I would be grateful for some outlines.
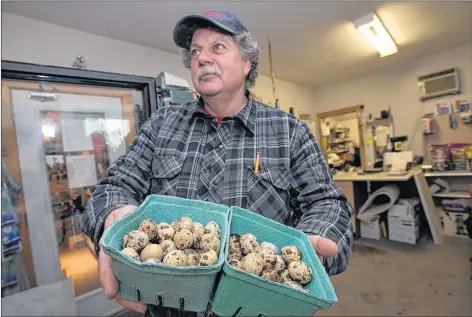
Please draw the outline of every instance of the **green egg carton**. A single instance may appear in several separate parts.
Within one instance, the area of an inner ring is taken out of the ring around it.
[[[229,234],[229,219],[230,207],[207,202],[160,195],[150,195],[145,200],[135,211],[114,222],[104,233],[101,244],[105,253],[111,257],[113,269],[119,283],[119,293],[122,298],[132,301],[174,308],[180,308],[186,311],[200,312],[206,310],[218,274],[222,268],[225,256],[225,247]],[[165,222],[169,224],[183,216],[189,217],[194,221],[200,222],[205,226],[208,222],[213,221],[219,225],[221,230],[221,250],[217,264],[209,266],[177,267],[170,266],[160,263],[156,264],[137,261],[121,253],[122,247],[122,239],[129,231],[137,229],[142,220],[151,219],[159,223]]]
[[[285,246],[294,245],[302,251],[302,261],[306,263],[313,269],[313,279],[305,288],[309,289],[312,294],[303,293],[288,286],[273,282],[230,266],[226,258],[223,267],[223,272],[217,287],[212,306],[213,312],[220,316],[311,316],[320,309],[330,307],[337,299],[334,288],[326,271],[314,250],[306,234],[291,227],[286,226],[250,211],[232,206],[230,224],[230,234],[239,234],[250,233],[257,237],[259,242],[267,241],[275,244],[280,249]],[[226,254],[228,254],[229,243],[226,243]]]

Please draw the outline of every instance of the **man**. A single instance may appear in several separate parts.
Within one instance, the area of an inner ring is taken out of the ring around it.
[[[161,194],[208,201],[246,208],[287,225],[292,210],[299,218],[298,229],[308,234],[315,249],[322,260],[329,274],[338,274],[346,269],[351,254],[352,236],[350,220],[351,208],[341,190],[333,182],[327,165],[316,141],[305,125],[291,115],[254,101],[248,89],[254,86],[259,67],[259,47],[235,15],[225,11],[211,11],[201,15],[191,15],[179,20],[174,31],[174,41],[183,51],[183,64],[191,70],[193,85],[200,96],[199,100],[180,106],[169,106],[159,110],[145,123],[126,153],[110,166],[107,177],[99,181],[89,202],[82,222],[85,233],[93,239],[99,253],[99,269],[101,285],[109,299],[115,299],[125,308],[143,312],[146,308],[145,304],[126,301],[117,295],[118,287],[112,270],[110,258],[103,253],[98,244],[102,233],[112,222],[131,212],[150,194]],[[259,153],[259,164],[254,162]]]

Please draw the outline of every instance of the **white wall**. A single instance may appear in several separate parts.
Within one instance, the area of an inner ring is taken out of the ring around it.
[[[162,71],[166,71],[180,77],[186,78],[191,86],[190,72],[180,64],[180,56],[143,46],[91,34],[24,17],[8,13],[2,13],[2,60],[7,60],[40,64],[67,67],[71,66],[77,55],[82,55],[86,58],[87,69],[154,77]],[[305,87],[276,79],[276,90],[283,110],[288,111],[289,106],[295,106],[298,111],[306,112],[313,111],[313,96],[311,91]],[[272,99],[272,86],[270,77],[259,76],[253,92],[267,103]]]
[[[421,118],[424,113],[434,112],[433,106],[438,102],[460,99],[472,99],[472,45],[470,44],[429,56],[358,78],[338,83],[334,85],[315,90],[315,108],[317,113],[361,104],[365,104],[364,115],[371,113],[376,117],[380,117],[380,110],[386,110],[390,105],[394,119],[395,135],[408,135],[414,153],[421,156],[424,152],[423,145],[423,137],[421,127]],[[419,90],[417,84],[417,76],[456,66],[460,69],[462,82],[463,94],[438,98],[423,103],[419,101]]]

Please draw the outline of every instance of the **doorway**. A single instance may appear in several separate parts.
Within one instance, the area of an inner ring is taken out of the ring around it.
[[[144,115],[136,111],[150,104],[142,89],[109,87],[91,85],[25,80],[2,80],[2,110],[3,160],[22,187],[18,208],[22,217],[20,230],[23,247],[21,257],[24,264],[24,274],[30,282],[30,287],[52,284],[67,278],[72,279],[78,314],[82,316],[101,316],[115,314],[123,309],[116,302],[107,300],[99,283],[96,255],[92,241],[81,231],[79,219],[91,194],[92,187],[104,176],[109,165],[125,151],[127,145],[131,143]],[[78,75],[91,72],[80,70]]]

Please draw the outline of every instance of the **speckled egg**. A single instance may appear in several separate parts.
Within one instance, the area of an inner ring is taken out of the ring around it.
[[[153,258],[149,259],[143,262],[147,263],[150,263],[155,264],[162,263],[161,260]]]
[[[278,282],[280,281],[280,277],[278,273],[274,270],[273,269],[271,270],[266,270],[262,271],[261,277],[265,279],[266,279],[270,280],[274,282]]]
[[[202,236],[201,244],[201,248],[204,250],[209,250],[211,249],[216,251],[216,253],[219,253],[220,249],[220,241],[217,236],[216,236],[212,233],[207,233]]]
[[[275,254],[267,252],[259,252],[264,261],[263,263],[264,267],[265,270],[274,269],[277,262],[277,257]]]
[[[196,233],[200,235],[201,236],[203,235],[205,230],[203,225],[201,223],[197,222],[193,222],[194,226],[194,232],[193,230],[194,235]]]
[[[244,255],[251,253],[259,252],[260,251],[259,244],[256,237],[252,235],[248,235],[244,234],[240,239],[241,249]]]
[[[190,230],[186,229],[181,229],[181,230],[174,234],[174,242],[177,249],[183,250],[192,247],[192,246],[194,242],[193,234]]]
[[[260,246],[262,250],[273,253],[273,254],[277,255],[279,251],[276,245],[272,243],[264,241],[264,242],[261,243]]]
[[[280,282],[284,283],[285,282],[289,281],[293,281],[293,279],[291,277],[288,269],[286,269],[284,270],[279,273],[280,277]]]
[[[158,230],[158,224],[152,220],[150,219],[146,219],[141,222],[138,228],[138,230],[139,230],[147,234],[149,238],[149,240],[155,240],[159,237],[157,236]]]
[[[148,244],[141,252],[140,256],[142,261],[145,261],[152,258],[157,259],[160,261],[162,261],[164,254],[163,247],[157,244]]]
[[[292,281],[287,281],[282,284],[284,284],[289,286],[300,291],[303,291],[304,293],[305,290],[302,285],[301,286],[298,282]]]
[[[300,261],[302,257],[302,254],[300,250],[295,246],[286,246],[281,249],[281,254],[283,258],[286,263],[289,263],[293,261]]]
[[[149,243],[149,238],[147,234],[141,231],[137,230],[133,230],[123,237],[123,248],[125,248],[129,247],[139,252],[142,249]]]
[[[200,233],[194,232],[193,235],[194,243],[193,247],[196,249],[201,249],[201,245],[202,237],[204,235],[200,235]]]
[[[159,223],[158,234],[160,240],[172,240],[174,236],[175,231],[173,227],[173,226],[170,225],[166,223],[161,223],[160,225]]]
[[[263,260],[259,253],[248,253],[241,261],[243,264],[243,268],[246,272],[251,273],[258,275],[262,272],[263,268]]]
[[[185,249],[184,252],[186,254],[188,258],[188,265],[191,266],[198,266],[199,264],[199,256],[198,252],[192,249]]]
[[[241,237],[237,234],[231,234],[229,238],[229,242],[231,246],[231,244],[237,244],[235,243],[239,244],[240,238]]]
[[[230,259],[228,262],[229,265],[231,266],[239,269],[244,270],[244,268],[243,264],[240,260],[234,259]]]
[[[281,272],[281,271],[286,269],[286,266],[285,261],[284,261],[282,256],[281,255],[277,255],[276,264],[274,268],[277,272]]]
[[[294,261],[290,263],[289,262],[288,268],[291,278],[301,284],[308,284],[312,279],[312,270],[306,263],[299,261]]]
[[[165,255],[171,251],[176,250],[176,247],[174,241],[170,240],[162,240],[159,245],[162,247],[164,254]]]
[[[241,250],[242,249],[236,246],[229,246],[229,253],[228,258],[230,259],[234,259],[241,260],[243,255]]]
[[[219,240],[221,237],[221,231],[219,226],[216,222],[212,221],[211,221],[204,227],[205,231],[205,235],[207,233],[211,233],[215,234],[218,238]]]
[[[188,258],[186,254],[181,250],[174,250],[167,253],[164,258],[163,263],[168,265],[175,266],[188,266]]]
[[[177,232],[183,229],[186,229],[193,233],[194,231],[194,225],[192,219],[188,217],[181,217],[181,218],[177,220],[174,226],[175,232]]]
[[[122,248],[121,253],[122,253],[138,261],[140,261],[140,257],[137,251],[134,249],[130,247],[127,247],[123,249]]]
[[[217,263],[218,261],[218,255],[215,250],[211,249],[207,249],[209,250],[202,251],[199,256],[199,260],[200,266],[204,266],[213,265]]]

